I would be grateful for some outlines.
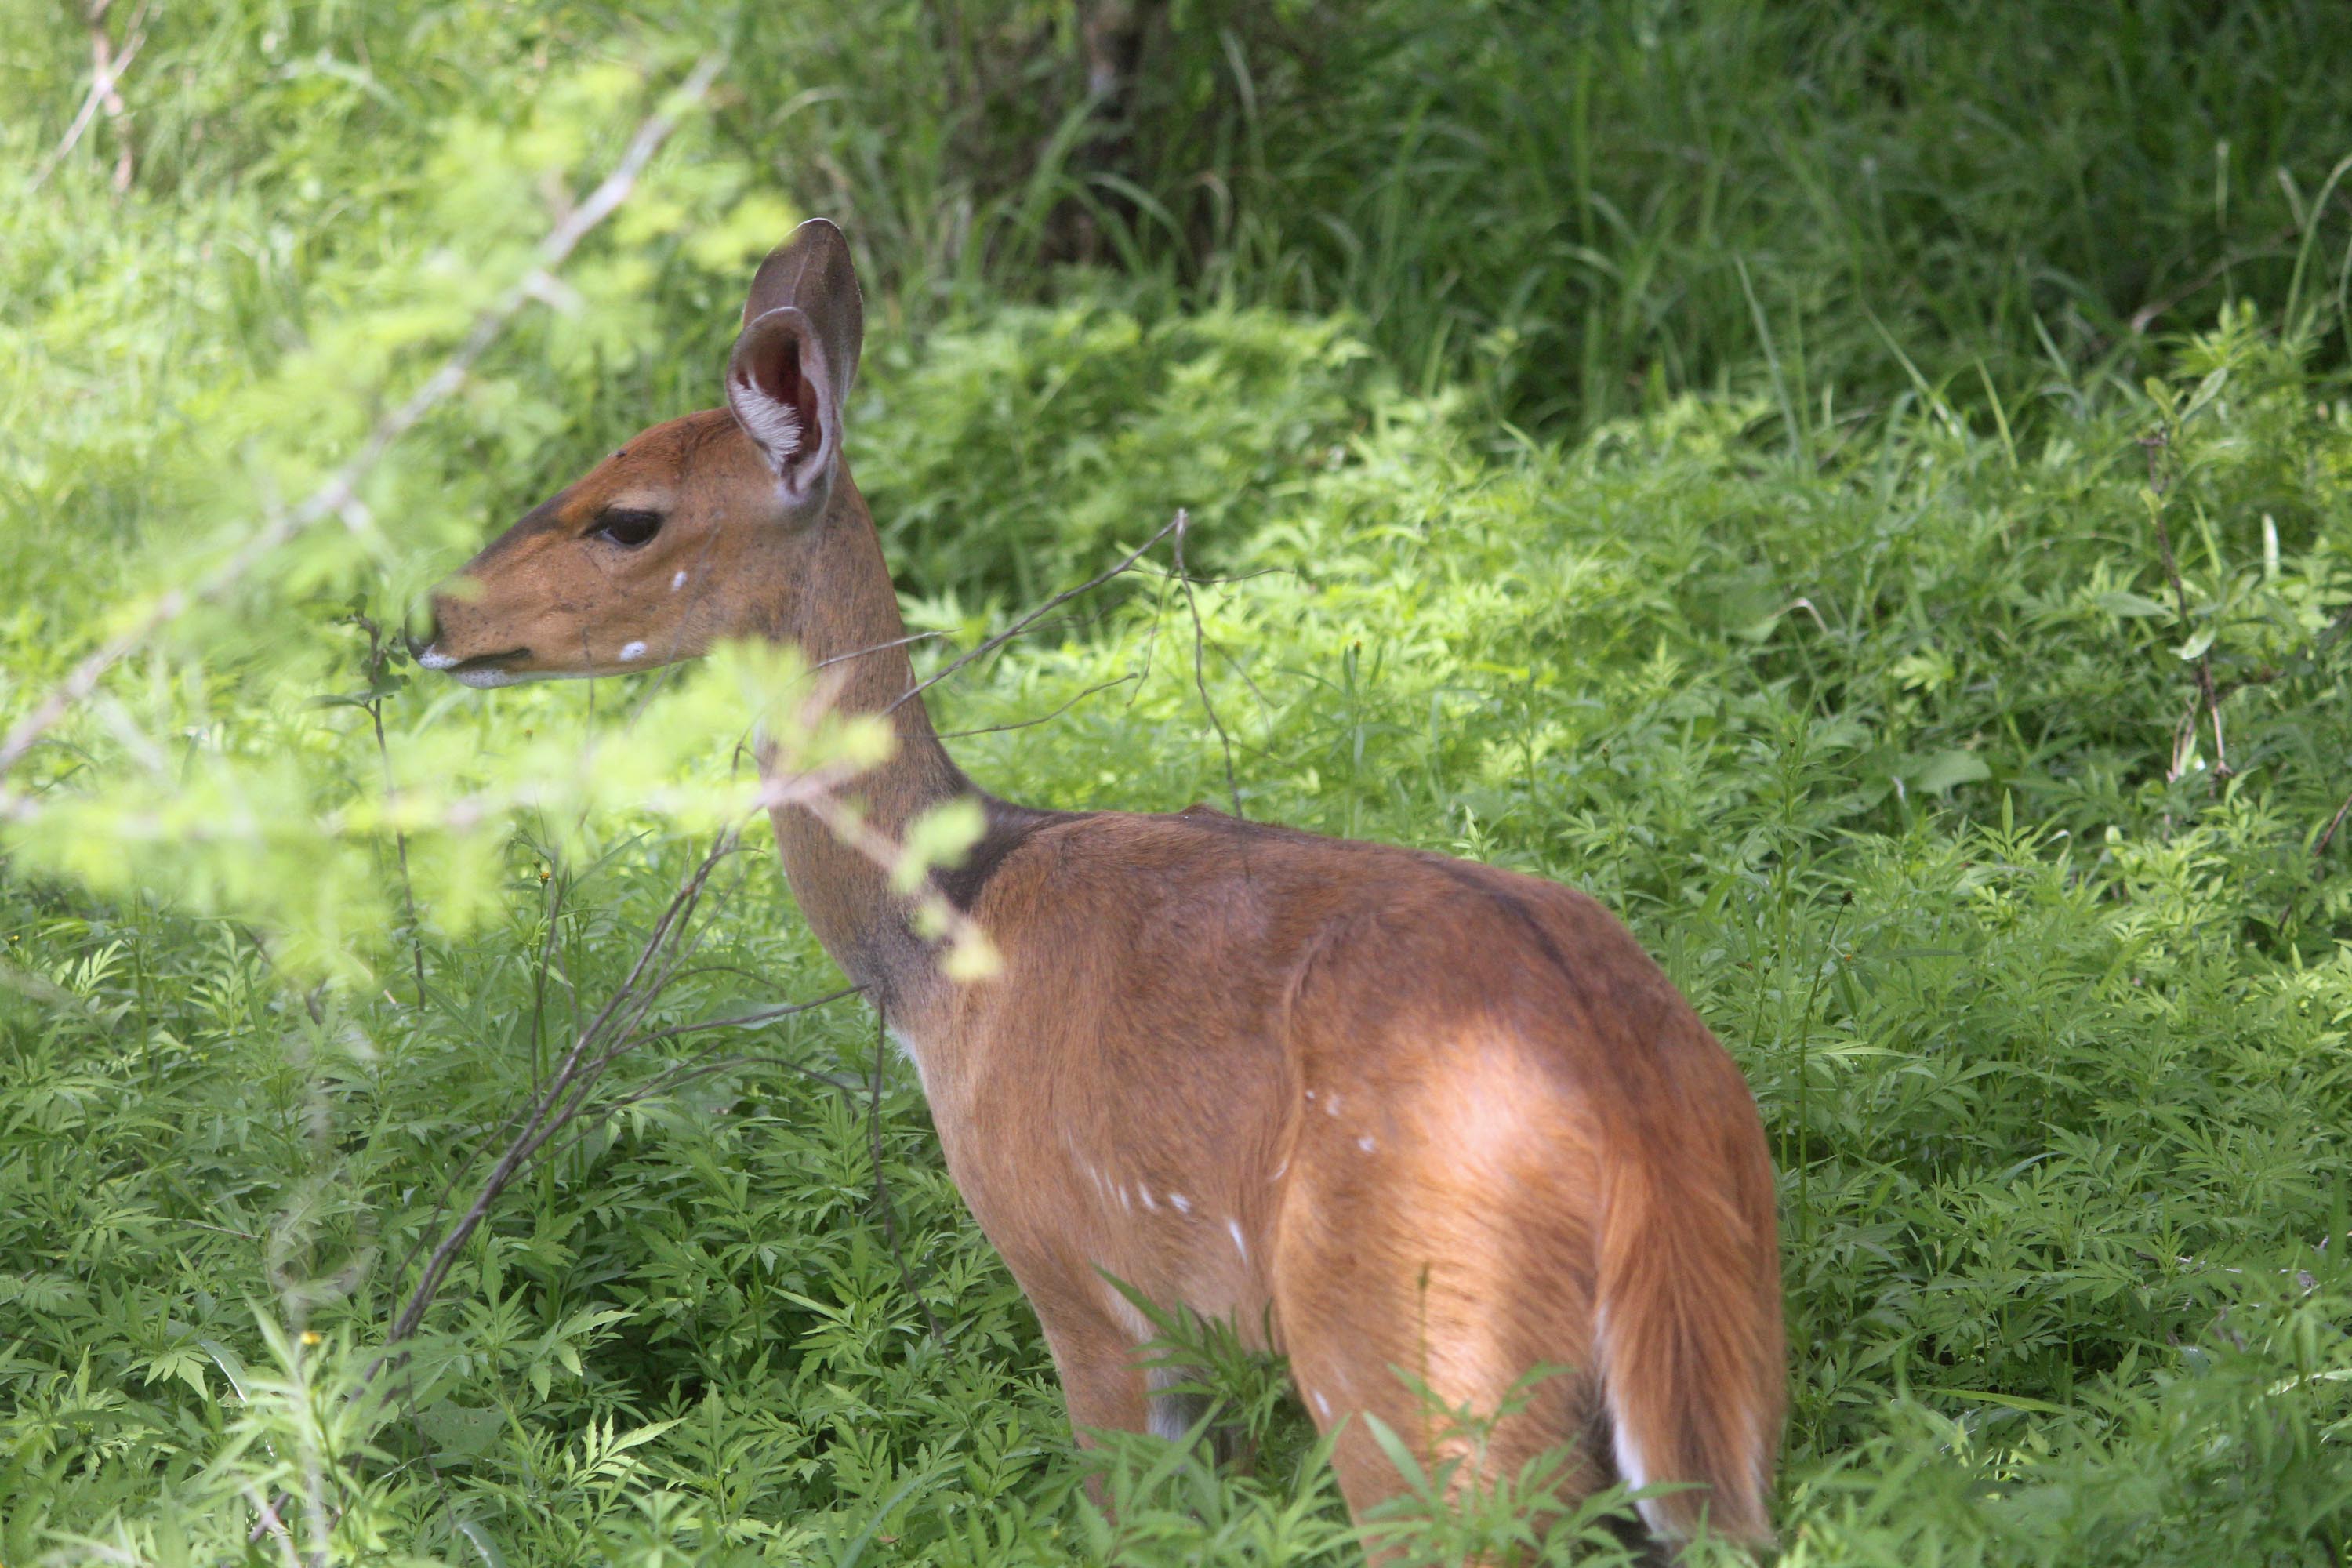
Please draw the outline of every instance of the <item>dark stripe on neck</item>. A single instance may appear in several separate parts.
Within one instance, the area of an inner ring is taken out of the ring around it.
[[[981,797],[986,824],[983,833],[960,865],[934,870],[931,881],[955,910],[967,914],[975,907],[984,887],[1005,859],[1040,829],[1057,823],[1076,821],[1093,814],[1042,810],[1012,804],[983,794]]]

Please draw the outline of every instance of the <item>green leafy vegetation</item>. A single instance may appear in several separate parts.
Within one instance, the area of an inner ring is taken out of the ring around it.
[[[1748,1071],[1780,1164],[1793,1393],[1778,1513],[1790,1564],[2334,1564],[2352,1540],[2351,1187],[2352,389],[2345,382],[2347,13],[2336,5],[1659,4],[1150,6],[1122,119],[1088,115],[1086,31],[1055,5],[497,8],[404,4],[162,6],[101,15],[122,108],[94,98],[84,12],[12,7],[0,67],[20,111],[0,123],[0,730],[19,725],[94,647],[160,618],[0,783],[0,1562],[1352,1563],[1362,1550],[1280,1373],[1210,1324],[1165,1324],[1255,1463],[1144,1436],[1077,1450],[1032,1315],[953,1194],[913,1079],[854,998],[718,1029],[837,989],[756,831],[706,858],[748,799],[747,731],[843,763],[876,743],[777,705],[793,668],[748,653],[696,671],[477,694],[414,669],[395,634],[419,590],[637,427],[710,404],[749,269],[800,215],[843,218],[872,289],[850,449],[934,670],[1188,511],[1189,598],[1166,549],[928,694],[971,773],[1034,804],[1166,810],[1236,793],[1249,816],[1469,855],[1582,885],[1625,915]],[[466,1238],[400,1360],[387,1340],[511,1127],[617,996],[628,1048]],[[1405,1553],[1521,1552],[1544,1474],[1461,1500]],[[469,373],[306,527],[299,509],[504,304]],[[677,123],[610,216],[556,262],[540,247],[664,111]],[[1556,1560],[1622,1561],[1608,1497],[1552,1531]],[[632,978],[698,868],[709,879],[651,987]]]

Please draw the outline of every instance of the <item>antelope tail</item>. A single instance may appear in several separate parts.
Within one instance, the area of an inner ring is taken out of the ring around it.
[[[1784,1367],[1771,1176],[1760,1146],[1752,1158],[1726,1148],[1722,1169],[1668,1167],[1635,1144],[1619,1151],[1605,1187],[1598,1290],[1599,1366],[1618,1473],[1631,1486],[1680,1485],[1636,1503],[1646,1526],[1662,1540],[1685,1540],[1700,1529],[1752,1545],[1769,1543],[1771,1477],[1780,1420]]]

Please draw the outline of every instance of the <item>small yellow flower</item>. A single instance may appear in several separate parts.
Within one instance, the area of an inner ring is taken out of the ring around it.
[[[320,1333],[315,1331],[305,1331],[300,1337],[301,1342],[306,1346],[316,1346],[323,1341]]]
[[[551,879],[551,872],[543,867],[540,873],[540,879],[543,884]]]

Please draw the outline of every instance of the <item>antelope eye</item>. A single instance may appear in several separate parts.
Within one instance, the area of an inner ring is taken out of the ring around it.
[[[658,531],[664,520],[660,513],[644,510],[611,510],[601,515],[593,531],[594,536],[606,540],[624,548],[635,549],[650,542]]]

